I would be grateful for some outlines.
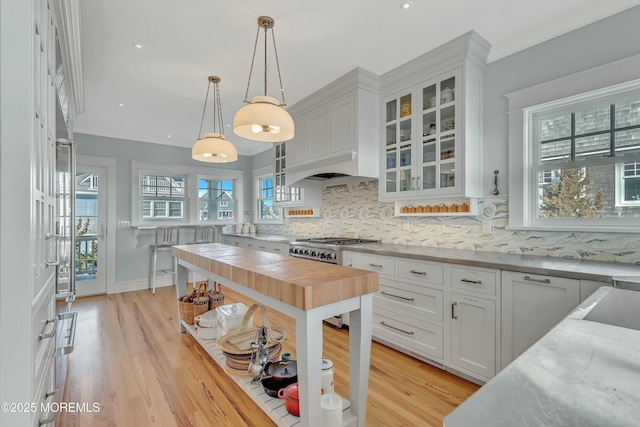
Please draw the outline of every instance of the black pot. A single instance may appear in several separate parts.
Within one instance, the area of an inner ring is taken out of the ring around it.
[[[297,364],[295,360],[268,362],[265,366],[261,382],[267,394],[272,397],[276,397],[279,390],[286,387],[291,384],[297,382]]]

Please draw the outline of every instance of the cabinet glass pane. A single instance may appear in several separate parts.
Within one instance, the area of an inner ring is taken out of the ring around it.
[[[432,108],[436,107],[437,103],[436,85],[434,84],[423,89],[423,101],[422,99],[423,106],[423,110]]]
[[[442,139],[440,144],[441,150],[440,158],[443,160],[455,158],[455,137],[447,138]]]
[[[412,149],[410,144],[405,145],[401,146],[400,153],[400,166],[411,166],[411,153]]]
[[[412,104],[411,98],[411,94],[407,94],[407,95],[401,97],[400,100],[400,118],[402,118],[411,115],[412,111],[411,103]]]
[[[423,171],[422,186],[423,189],[432,189],[436,188],[436,169],[435,165],[433,166],[427,166],[423,167]]]
[[[444,163],[446,164],[441,164],[440,169],[440,174],[441,188],[451,187],[455,187],[455,182],[454,163]]]
[[[275,150],[275,156],[276,158],[280,157],[280,145],[276,145]]]
[[[411,178],[412,178],[410,169],[405,169],[407,170],[402,170],[398,173],[400,173],[400,191],[410,191],[412,190],[411,185]]]
[[[277,173],[281,172],[280,160],[278,160],[280,159],[276,160],[275,164],[275,168],[276,172]]]
[[[282,144],[281,147],[281,156],[284,157],[286,156],[286,148],[285,150],[286,144]]]
[[[440,132],[446,132],[451,131],[455,129],[455,106],[451,104],[451,106],[441,109],[440,119],[441,119],[441,126]]]
[[[386,152],[386,169],[392,169],[396,168],[397,164],[397,160],[396,149],[388,149]]]
[[[285,160],[286,160],[284,156],[281,160],[281,167],[284,172],[285,167],[286,169]]]
[[[397,142],[396,131],[396,124],[393,124],[386,126],[386,145],[392,145],[396,143]]]
[[[387,172],[386,175],[386,192],[388,193],[395,192],[397,191],[396,186],[396,173],[395,171],[393,172]]]
[[[408,141],[412,139],[411,128],[411,119],[407,119],[400,122],[400,141]]]
[[[394,121],[397,117],[397,103],[396,99],[386,103],[386,122]]]
[[[436,133],[436,111],[430,111],[432,112],[423,115],[423,127],[422,125],[423,136],[432,135]]]
[[[441,82],[440,87],[440,98],[441,104],[446,104],[454,101],[455,97],[455,76],[445,80]]]
[[[428,163],[433,162],[436,160],[436,146],[435,139],[429,139],[424,142],[423,147],[423,158],[422,162],[424,163]]]

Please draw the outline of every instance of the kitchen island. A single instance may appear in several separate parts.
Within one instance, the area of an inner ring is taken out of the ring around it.
[[[378,290],[377,273],[321,263],[214,243],[214,244],[182,245],[172,247],[172,253],[178,262],[178,297],[185,287],[189,270],[194,271],[229,288],[295,319],[296,325],[296,347],[301,410],[300,426],[320,426],[322,422],[320,406],[321,385],[322,319],[348,312],[351,317],[349,342],[350,380],[350,411],[358,426],[365,426],[372,325],[372,294]],[[281,421],[270,414],[266,406],[261,407],[278,425]],[[193,330],[180,321],[180,331]]]

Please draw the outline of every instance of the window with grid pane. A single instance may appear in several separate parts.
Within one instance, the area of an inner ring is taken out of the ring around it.
[[[142,217],[146,220],[160,219],[169,220],[185,220],[185,208],[187,200],[185,185],[186,180],[186,176],[178,176],[156,175],[142,174],[140,182],[141,187],[142,207]]]
[[[257,219],[263,221],[276,221],[281,219],[282,212],[281,208],[274,207],[274,181],[272,176],[258,178],[258,186],[259,190],[257,212],[258,212]]]
[[[596,224],[601,221],[640,217],[640,202],[638,198],[640,187],[640,176],[638,166],[640,159],[640,91],[636,85],[626,90],[618,90],[614,93],[602,91],[591,96],[582,96],[574,102],[561,101],[530,109],[528,116],[528,124],[531,131],[529,141],[532,157],[530,168],[532,223],[541,225],[559,220],[581,222],[585,219],[594,220],[590,224]]]
[[[198,219],[204,221],[233,220],[237,217],[235,210],[236,208],[236,179],[231,179],[215,178],[198,176]]]

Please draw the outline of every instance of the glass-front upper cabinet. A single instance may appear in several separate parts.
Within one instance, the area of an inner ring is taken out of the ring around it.
[[[380,192],[381,198],[388,200],[441,195],[453,192],[458,184],[456,175],[460,146],[456,130],[456,120],[460,114],[461,103],[456,101],[456,93],[461,80],[459,69],[448,73],[384,100],[385,149],[383,171],[384,182]]]

